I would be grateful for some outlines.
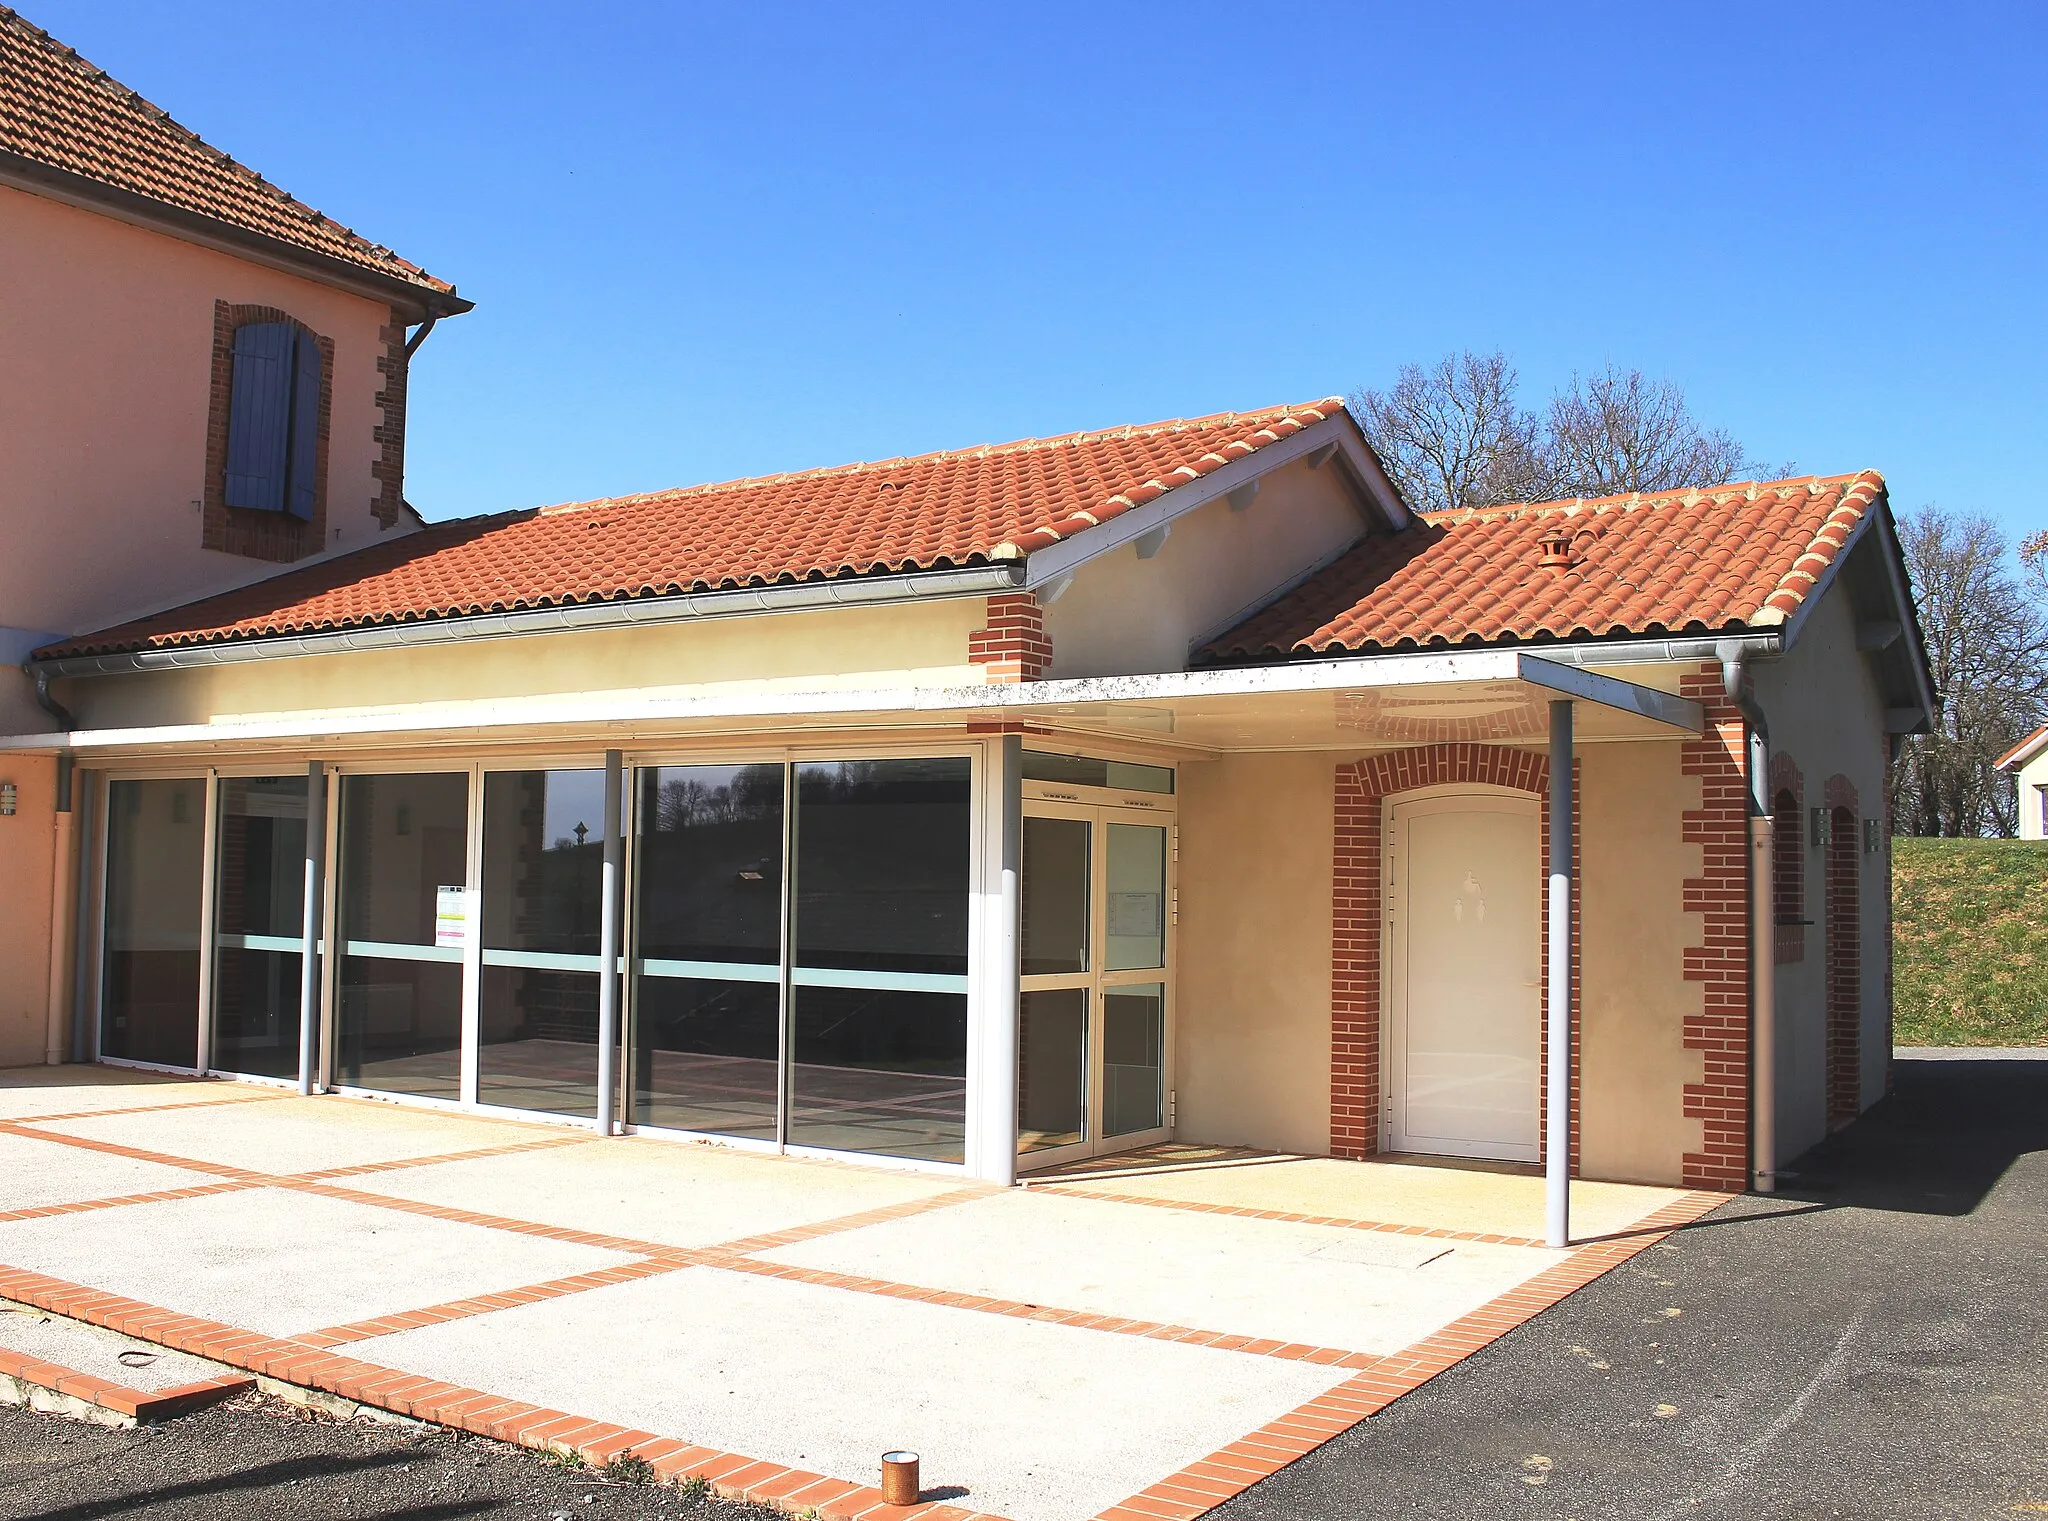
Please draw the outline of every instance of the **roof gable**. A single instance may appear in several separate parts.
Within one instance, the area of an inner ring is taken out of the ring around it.
[[[1059,544],[1343,412],[1335,398],[1304,405],[1208,416],[694,487],[430,525],[415,534],[40,651],[39,658],[108,654],[544,608],[1021,562],[1032,552]]]
[[[1886,491],[1881,475],[1865,473],[1427,514],[1402,533],[1368,538],[1329,567],[1203,648],[1205,664],[1485,644],[1772,629],[1794,620]]]
[[[0,5],[0,163],[28,171],[32,178],[73,188],[135,198],[243,235],[250,234],[291,251],[430,293],[451,297],[454,287],[307,206],[202,139],[9,8]],[[466,309],[469,303],[451,299],[445,309]]]

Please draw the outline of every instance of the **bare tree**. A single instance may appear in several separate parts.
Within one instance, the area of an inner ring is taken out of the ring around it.
[[[1932,734],[1910,737],[1900,744],[1892,775],[1893,829],[1904,834],[1964,837],[2013,834],[2017,828],[2016,802],[2009,779],[1993,770],[1994,760],[2048,715],[2048,605],[2010,574],[2006,541],[1993,521],[1980,514],[1957,514],[1931,506],[1900,519],[1900,538],[1914,586],[1932,674],[1943,701]],[[2021,548],[2028,576],[2037,576],[2048,546],[2038,534]]]
[[[1480,354],[1469,351],[1443,357],[1431,366],[1403,365],[1391,390],[1362,389],[1350,400],[1354,413],[1409,503],[1420,510],[1491,505],[1542,498],[1544,473],[1539,462],[1538,420],[1517,403],[1518,375],[1503,353]]]
[[[1752,476],[1785,476],[1795,468],[1757,465],[1728,433],[1701,427],[1675,385],[1611,367],[1559,391],[1540,418],[1519,405],[1517,372],[1504,354],[1466,352],[1446,356],[1429,366],[1403,365],[1391,390],[1362,389],[1351,400],[1352,410],[1411,505],[1426,510],[1711,485]]]
[[[1790,475],[1790,465],[1777,470],[1751,462],[1742,446],[1727,431],[1704,429],[1691,414],[1681,389],[1668,381],[1652,380],[1638,370],[1621,371],[1611,366],[1590,377],[1575,376],[1571,385],[1553,397],[1545,422],[1543,452],[1552,494],[1594,497],[1716,484],[1756,476]]]

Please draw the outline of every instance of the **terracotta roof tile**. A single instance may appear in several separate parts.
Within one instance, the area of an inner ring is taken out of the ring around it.
[[[203,140],[10,9],[0,5],[0,150],[35,162],[435,292],[452,292],[453,287],[308,207]]]
[[[1709,632],[1776,627],[1794,614],[1873,504],[1886,500],[1883,478],[1866,473],[1423,515],[1404,532],[1369,537],[1335,563],[1203,648],[1199,659],[1211,663],[1492,643]]]
[[[969,566],[1022,558],[1341,412],[1341,398],[1311,404],[1164,422],[603,500],[433,525],[412,535],[41,651],[45,657],[168,647],[608,600]]]

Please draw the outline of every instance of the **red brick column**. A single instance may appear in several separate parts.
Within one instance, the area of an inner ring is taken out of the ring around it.
[[[1683,840],[1703,847],[1702,875],[1684,883],[1684,910],[1703,916],[1702,941],[1685,952],[1685,978],[1702,984],[1702,1009],[1685,1020],[1684,1047],[1704,1053],[1702,1080],[1684,1087],[1684,1116],[1705,1121],[1701,1150],[1684,1155],[1683,1180],[1687,1187],[1742,1190],[1748,1186],[1750,1067],[1749,1011],[1748,802],[1744,760],[1747,727],[1738,710],[1726,701],[1718,665],[1704,664],[1681,680],[1681,695],[1700,701],[1706,709],[1706,729],[1681,747],[1684,774],[1701,778],[1701,807],[1684,813]]]
[[[1383,803],[1392,794],[1443,784],[1474,783],[1533,793],[1539,797],[1542,837],[1547,857],[1549,769],[1546,754],[1487,744],[1447,743],[1386,752],[1336,768],[1333,893],[1331,1080],[1331,1153],[1356,1160],[1380,1151],[1383,871]],[[1580,1072],[1581,872],[1573,877],[1573,1166],[1577,1166],[1579,1147],[1578,1093]],[[1575,861],[1582,861],[1579,817],[1572,820]],[[1547,865],[1540,860],[1539,903],[1547,900]],[[1539,1149],[1544,1130],[1539,1109]],[[1543,955],[1547,980],[1547,937]]]
[[[969,663],[985,666],[989,682],[1016,683],[1041,679],[1051,664],[1052,647],[1044,626],[1043,610],[1030,592],[995,595],[987,599],[987,625],[969,636]]]

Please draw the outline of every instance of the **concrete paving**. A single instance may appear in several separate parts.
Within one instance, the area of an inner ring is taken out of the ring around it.
[[[627,1137],[598,1145],[594,1142],[545,1151],[438,1164],[350,1179],[349,1187],[360,1191],[683,1247],[705,1246],[934,1196],[960,1187],[956,1179],[757,1154],[699,1144]]]
[[[957,1504],[1025,1521],[1074,1521],[1095,1515],[1152,1479],[1174,1471],[1296,1407],[1349,1375],[1326,1367],[1065,1327],[705,1268],[358,1343],[350,1351],[372,1361],[474,1387],[521,1390],[523,1398],[649,1430],[686,1432],[698,1443],[818,1472],[871,1476],[883,1451],[907,1447],[922,1454],[924,1481]]]
[[[1368,1163],[1234,1151],[1177,1163],[1172,1148],[1158,1148],[1123,1164],[1044,1176],[1031,1182],[1032,1189],[1091,1192],[1472,1232],[1487,1232],[1541,1241],[1545,1233],[1545,1182],[1533,1169],[1477,1164],[1455,1166],[1376,1159]],[[1571,1189],[1574,1240],[1618,1232],[1682,1196],[1678,1191],[1648,1186],[1579,1181]]]
[[[0,1223],[0,1262],[270,1335],[287,1336],[618,1265],[630,1259],[617,1253],[283,1190],[254,1189],[188,1200]]]
[[[0,1349],[17,1353],[148,1394],[234,1374],[227,1366],[100,1328],[22,1308],[0,1305]]]
[[[1472,1244],[1130,1205],[1035,1192],[1001,1194],[940,1211],[844,1232],[766,1254],[768,1260],[1000,1298],[1383,1355],[1408,1346],[1549,1267],[1563,1254],[1522,1247]]]
[[[88,1150],[13,1133],[0,1133],[0,1193],[7,1211],[35,1208],[206,1185],[220,1181],[213,1174]]]
[[[545,1136],[549,1131],[371,1100],[293,1097],[221,1107],[199,1107],[153,1112],[103,1114],[84,1119],[57,1121],[42,1127],[53,1132],[273,1174],[288,1174],[417,1158],[516,1143]]]
[[[1258,1210],[1518,1237],[1540,1233],[1541,1180],[1522,1173],[1167,1149],[1029,1190],[990,1190],[963,1179],[643,1138],[602,1140],[574,1130],[338,1097],[304,1099],[234,1084],[173,1084],[75,1068],[78,1087],[0,1072],[0,1095],[25,1116],[105,1111],[26,1125],[3,1137],[29,1165],[0,1166],[0,1214],[33,1197],[121,1195],[131,1180],[181,1179],[177,1158],[247,1168],[280,1184],[0,1223],[0,1263],[284,1339],[627,1264],[636,1258],[536,1234],[552,1227],[698,1250],[801,1227],[808,1239],[528,1303],[469,1307],[460,1318],[343,1344],[345,1357],[805,1471],[869,1484],[883,1449],[919,1449],[936,1495],[1020,1521],[1082,1521],[1287,1415],[1354,1376],[1338,1354],[1395,1355],[1543,1273],[1560,1255],[1530,1246],[1246,1216]],[[1678,1196],[1669,1190],[1590,1185],[1579,1190],[1580,1232],[1623,1231]],[[399,1166],[342,1180],[353,1197],[333,1198],[294,1174],[391,1162]],[[157,1109],[196,1089],[252,1102]],[[526,1230],[437,1217],[436,1208],[531,1223]],[[147,1152],[155,1163],[86,1149],[84,1142]],[[1103,1328],[1056,1323],[1060,1316],[1104,1316]],[[987,1295],[980,1307],[936,1302],[947,1295]]]
[[[41,1115],[127,1109],[178,1103],[237,1102],[272,1091],[255,1086],[211,1080],[186,1079],[108,1066],[67,1065],[0,1069],[0,1121]]]

